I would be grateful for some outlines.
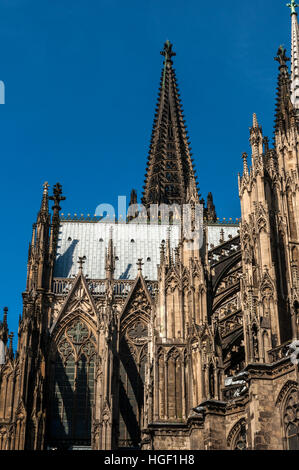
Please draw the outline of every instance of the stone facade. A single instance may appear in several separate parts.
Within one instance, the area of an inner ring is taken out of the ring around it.
[[[62,188],[55,184],[53,196],[48,196],[48,184],[44,185],[41,207],[34,225],[29,249],[27,283],[23,298],[23,312],[19,324],[17,353],[13,354],[12,337],[7,329],[7,309],[0,327],[0,337],[6,361],[0,367],[0,449],[64,449],[81,448],[104,449],[140,448],[144,450],[299,449],[298,369],[295,340],[299,338],[299,118],[295,85],[291,86],[285,50],[281,47],[276,58],[279,63],[278,91],[274,148],[270,148],[255,114],[250,132],[251,164],[249,169],[247,153],[243,155],[243,174],[238,178],[242,219],[235,224],[218,222],[211,193],[204,208],[203,246],[195,244],[190,250],[190,240],[171,236],[178,230],[173,219],[167,227],[147,227],[151,204],[188,205],[194,208],[200,201],[172,60],[174,53],[168,41],[163,50],[164,61],[142,202],[146,210],[144,227],[131,229],[119,220],[117,224],[118,240],[112,222],[102,229],[98,217],[66,217],[61,214]],[[298,33],[297,15],[292,8],[293,48],[292,77],[297,80],[296,66]],[[138,211],[136,192],[132,190],[129,221],[133,223]],[[49,199],[54,202],[53,213],[49,213]]]

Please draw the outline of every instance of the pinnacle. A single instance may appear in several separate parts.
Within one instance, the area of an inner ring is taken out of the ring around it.
[[[48,190],[49,186],[48,182],[45,182],[43,185],[43,193],[42,197],[41,206],[38,217],[39,221],[45,220],[45,218],[47,218],[49,211],[49,206],[48,201],[49,199],[48,194]]]

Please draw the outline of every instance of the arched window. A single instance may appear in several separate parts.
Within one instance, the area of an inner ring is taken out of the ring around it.
[[[94,375],[95,339],[85,323],[78,319],[71,323],[65,330],[61,336],[58,343],[54,362],[52,366],[52,380],[48,428],[48,445],[60,448],[71,448],[76,445],[90,446],[91,442],[91,412],[93,403],[94,383]]]
[[[234,441],[233,450],[246,450],[247,448],[247,441],[246,428],[244,423],[243,422],[240,428],[240,429],[235,437]]]
[[[286,401],[284,409],[284,417],[283,415],[285,430],[285,436],[287,448],[289,450],[299,450],[299,415],[298,394],[298,390],[293,390]]]
[[[230,432],[228,438],[228,448],[232,450],[245,450],[248,448],[247,439],[246,427],[246,423],[244,418],[241,419],[241,420],[236,423]]]
[[[120,448],[138,448],[141,440],[141,430],[143,426],[144,414],[144,393],[145,371],[147,359],[148,327],[140,318],[129,324],[123,332],[120,342],[120,392],[119,399],[120,407],[119,430],[119,440],[118,444]]]

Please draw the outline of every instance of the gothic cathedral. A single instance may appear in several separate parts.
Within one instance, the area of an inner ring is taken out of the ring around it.
[[[276,56],[279,71],[274,144],[272,149],[255,114],[250,132],[251,158],[243,154],[243,174],[238,177],[242,219],[234,221],[218,221],[211,192],[205,202],[200,197],[173,64],[175,54],[169,41],[164,44],[162,74],[141,203],[147,209],[153,204],[204,204],[203,244],[190,250],[187,239],[179,236],[176,224],[129,223],[125,220],[112,221],[93,216],[73,216],[61,214],[62,189],[59,183],[54,186],[53,195],[48,194],[48,184],[44,185],[41,203],[29,247],[26,289],[23,293],[23,312],[19,322],[17,352],[12,349],[12,335],[8,329],[6,308],[0,327],[0,345],[6,361],[0,367],[0,450],[82,449],[203,450],[255,449],[260,450],[299,449],[299,391],[298,387],[299,313],[299,32],[295,1],[291,0],[292,42],[291,75],[288,68],[286,51],[281,45]],[[133,189],[130,205],[138,203]]]

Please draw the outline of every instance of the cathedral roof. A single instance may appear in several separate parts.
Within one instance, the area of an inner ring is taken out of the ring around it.
[[[112,234],[115,256],[115,267],[114,278],[133,280],[137,275],[137,262],[141,257],[144,264],[142,269],[144,277],[149,280],[157,281],[157,266],[160,262],[160,250],[161,242],[167,239],[169,227],[165,225],[131,224],[121,223],[117,224],[102,222],[89,222],[77,220],[61,221],[60,226],[54,275],[55,278],[63,278],[72,277],[78,273],[78,257],[87,256],[83,268],[85,274],[91,279],[105,279],[105,264],[106,254],[112,229]],[[208,226],[208,244],[209,248],[217,246],[230,238],[238,235],[239,225],[228,221],[227,223],[212,224]],[[171,248],[175,248],[178,244],[180,233],[179,226],[172,225],[170,232]]]
[[[86,256],[83,273],[91,279],[105,279],[105,261],[111,230],[113,242],[115,249],[115,266],[114,279],[135,279],[137,275],[137,260],[143,258],[143,276],[150,280],[157,280],[157,266],[160,261],[160,243],[167,238],[168,225],[124,224],[98,223],[62,222],[60,226],[54,277],[70,277],[78,273],[78,256]],[[172,249],[178,244],[179,226],[172,226],[170,234],[171,245]]]

